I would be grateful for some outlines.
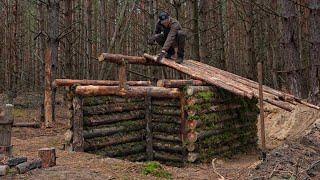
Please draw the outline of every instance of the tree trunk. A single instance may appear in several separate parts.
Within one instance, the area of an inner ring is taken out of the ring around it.
[[[298,22],[297,16],[296,14],[295,3],[289,0],[281,0],[282,14],[282,30],[283,34],[280,42],[280,46],[282,55],[282,62],[284,62],[286,69],[286,86],[287,90],[297,97],[301,97],[301,78],[299,74],[299,69],[301,65],[300,61],[299,48],[297,38],[298,32],[297,28]]]
[[[310,42],[311,42],[310,55],[310,60],[311,60],[310,64],[311,68],[310,75],[311,85],[311,89],[309,93],[309,101],[314,104],[319,105],[320,105],[320,61],[319,63],[320,57],[320,0],[309,0],[309,7],[310,11],[309,20]]]

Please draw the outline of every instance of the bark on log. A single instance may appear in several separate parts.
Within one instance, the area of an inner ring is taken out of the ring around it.
[[[166,135],[168,134],[163,135],[158,133],[153,133],[153,138],[156,140],[167,141],[172,142],[181,143],[181,141],[179,137],[178,136]]]
[[[120,150],[116,151],[109,151],[105,153],[106,156],[111,157],[119,157],[126,156],[134,154],[136,154],[140,153],[145,152],[146,149],[146,145],[138,145],[134,147],[132,147],[129,149]]]
[[[40,128],[41,126],[39,122],[17,122],[13,124],[13,127],[21,127],[36,128]]]
[[[140,111],[132,111],[124,113],[113,114],[107,115],[102,115],[96,116],[98,115],[88,117],[84,117],[84,125],[89,126],[93,126],[104,125],[118,122],[130,120],[136,120],[143,119],[145,116],[145,112],[142,110],[138,110]]]
[[[176,116],[163,115],[159,115],[153,114],[152,116],[153,120],[152,120],[153,122],[162,123],[168,123],[181,124],[181,122],[180,117]]]
[[[120,112],[137,110],[141,110],[145,108],[145,104],[139,103],[113,103],[115,104],[110,104],[94,106],[87,106],[83,107],[83,112],[84,116],[93,115],[97,115],[111,113]]]
[[[86,106],[94,106],[110,104],[127,103],[134,103],[132,102],[139,103],[144,103],[144,96],[142,99],[141,97],[135,98],[134,97],[128,98],[116,96],[99,96],[97,97],[93,96],[91,97],[84,97],[83,100],[83,105]]]
[[[31,170],[38,168],[40,168],[42,163],[41,160],[42,159],[36,159],[34,160],[22,163],[16,166],[16,168],[19,174],[23,174]]]
[[[87,152],[88,151],[94,151],[110,146],[122,144],[135,142],[139,142],[143,140],[143,135],[139,134],[140,135],[132,136],[126,136],[114,139],[107,141],[101,142],[103,143],[98,142],[92,143],[85,143],[85,148],[83,149]]]
[[[0,165],[0,176],[6,176],[8,174],[9,170],[10,169],[8,165]]]
[[[230,110],[240,109],[242,106],[238,104],[225,104],[227,105],[221,104],[223,105],[214,105],[206,109],[196,110],[191,110],[193,109],[187,110],[187,114],[190,116],[195,116],[197,114],[203,114],[215,112],[220,112]]]
[[[81,85],[93,85],[110,86],[118,86],[120,82],[119,81],[107,80],[83,80],[65,79],[56,79],[53,83],[54,86],[71,86],[76,84]],[[130,86],[150,86],[151,84],[151,82],[149,81],[127,81],[127,83],[126,84]]]
[[[166,99],[160,100],[156,99],[152,99],[152,105],[160,106],[169,107],[178,107],[180,106],[180,102],[178,101],[176,100],[178,99]]]
[[[15,166],[19,164],[23,163],[27,161],[27,157],[13,157],[11,158],[10,158],[4,162],[4,164],[10,166],[10,167]]]
[[[45,90],[44,97],[45,123],[45,127],[49,128],[53,126],[54,117],[53,116],[53,100],[53,96],[52,77],[53,72],[52,74],[51,50],[48,48],[45,53]]]
[[[73,138],[72,147],[74,151],[81,152],[83,151],[83,145],[84,141],[83,134],[83,120],[84,122],[83,115],[82,104],[82,100],[80,97],[76,96],[73,99],[73,127]]]
[[[80,95],[87,96],[109,95],[114,95],[126,97],[144,97],[149,89],[152,97],[167,97],[178,98],[181,93],[178,88],[173,88],[153,87],[129,87],[128,90],[120,91],[120,88],[117,86],[77,86],[75,92]]]
[[[189,75],[193,78],[202,80],[211,84],[225,89],[238,95],[246,97],[248,97],[250,100],[253,96],[253,92],[249,90],[243,89],[241,89],[235,84],[228,83],[210,75],[199,72],[198,69],[187,67],[182,64],[178,64],[172,61],[167,59],[163,59],[161,62],[161,64],[163,64],[169,67],[176,69],[181,72],[185,73]],[[145,57],[148,59],[156,61],[156,58],[157,57],[146,54],[144,54],[144,58]]]
[[[50,167],[52,167],[56,165],[56,149],[54,148],[42,148],[38,150],[38,154],[40,159],[41,159],[42,162],[41,167],[45,168]]]
[[[158,142],[153,142],[153,147],[155,150],[156,151],[162,151],[172,153],[177,153],[181,154],[184,148],[180,145],[173,145],[168,143]]]
[[[180,134],[180,126],[178,126],[174,124],[173,125],[169,124],[166,124],[162,123],[164,124],[153,124],[153,132],[164,132],[170,134]]]
[[[180,116],[180,112],[181,113],[179,108],[165,107],[153,106],[152,111],[153,114],[164,115],[179,116]]]
[[[199,98],[192,96],[193,97],[189,97],[186,101],[187,104],[190,105],[200,104],[207,103],[215,104],[224,103],[231,100],[226,99],[218,98],[210,98],[209,100],[201,98]]]
[[[203,86],[208,85],[207,83],[200,80],[177,80],[165,79],[163,80],[159,80],[157,81],[157,85],[158,87],[175,88],[180,88],[186,86]]]
[[[145,125],[139,122],[138,124],[134,124],[129,126],[121,126],[105,128],[95,129],[88,130],[84,131],[84,137],[85,139],[89,139],[99,137],[109,136],[114,134],[119,133],[129,132],[138,131],[144,129]]]
[[[100,62],[105,61],[111,62],[112,63],[121,64],[123,59],[129,64],[136,64],[151,65],[160,66],[162,65],[151,60],[149,60],[143,57],[131,56],[124,55],[120,54],[116,54],[102,53],[98,58],[98,59]]]
[[[188,96],[190,96],[194,95],[199,92],[208,91],[213,91],[217,90],[217,89],[211,86],[188,86],[186,92]]]

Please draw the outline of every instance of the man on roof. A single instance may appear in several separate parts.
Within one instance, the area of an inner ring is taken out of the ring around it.
[[[174,54],[175,54],[175,49],[173,48],[177,47],[178,51],[177,52],[177,63],[182,63],[184,59],[184,50],[185,46],[186,34],[182,29],[182,28],[179,22],[175,19],[171,17],[170,16],[167,12],[161,12],[159,15],[159,20],[156,25],[155,32],[155,33],[148,41],[149,44],[154,44],[156,41],[162,48],[161,52],[158,54],[157,61],[161,61],[163,57],[171,59]]]

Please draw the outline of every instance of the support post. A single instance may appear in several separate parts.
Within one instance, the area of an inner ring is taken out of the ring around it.
[[[263,97],[263,71],[262,64],[260,61],[257,66],[258,72],[259,90],[259,96],[260,114],[260,131],[261,139],[262,157],[264,161],[266,157],[266,153],[265,136],[265,132],[264,115]]]
[[[77,96],[74,96],[72,104],[73,106],[73,136],[72,145],[73,151],[79,152],[83,152],[84,150],[84,146],[83,127],[83,118],[82,103],[82,99],[79,95],[75,95]]]
[[[126,67],[124,59],[122,59],[121,64],[119,66],[119,83],[120,91],[128,89],[126,87],[127,80],[126,73]]]
[[[146,139],[147,149],[146,147],[147,155],[147,160],[149,161],[153,160],[153,145],[152,141],[153,137],[152,136],[152,126],[151,107],[151,95],[150,90],[148,90],[145,98],[146,106],[146,112],[145,116],[146,120]]]

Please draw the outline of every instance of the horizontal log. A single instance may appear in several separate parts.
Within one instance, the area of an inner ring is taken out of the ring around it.
[[[178,107],[180,106],[180,102],[176,99],[161,99],[163,100],[156,99],[152,99],[152,105],[167,107]]]
[[[141,110],[137,111],[125,112],[117,114],[101,115],[88,116],[84,116],[84,125],[91,126],[93,126],[104,125],[118,122],[132,120],[136,120],[143,119],[145,115],[145,111],[142,111]]]
[[[27,157],[12,157],[8,159],[3,162],[4,164],[10,166],[10,167],[15,166],[19,164],[23,163],[27,161]]]
[[[143,57],[133,56],[129,56],[120,54],[116,54],[102,53],[98,58],[98,59],[100,62],[105,61],[111,62],[112,63],[121,64],[123,63],[123,59],[126,63],[131,64],[135,64],[152,65],[160,66],[162,65],[151,60],[149,60]]]
[[[240,109],[242,106],[238,104],[229,104],[225,105],[224,104],[220,105],[214,105],[206,109],[196,110],[191,110],[193,109],[187,110],[188,117],[189,116],[195,116],[197,114],[203,114],[216,112],[220,112],[232,110]]]
[[[141,110],[145,108],[145,104],[141,103],[129,102],[131,103],[119,103],[109,104],[94,106],[84,106],[83,109],[83,113],[85,116],[88,115],[98,115],[110,113],[121,112],[137,110]]]
[[[153,125],[152,130],[154,132],[162,132],[170,134],[179,134],[180,132],[180,126],[178,126],[174,124],[168,124],[163,123],[159,124],[153,124],[152,127]]]
[[[133,103],[133,102],[137,103],[141,102],[144,103],[144,97],[134,97],[128,98],[116,96],[93,96],[91,97],[84,97],[83,100],[83,105],[86,106],[94,106],[110,104],[117,103]]]
[[[157,151],[160,151],[172,153],[180,153],[180,155],[183,151],[185,149],[180,145],[175,145],[167,143],[159,142],[153,142],[152,145],[153,145],[153,149]]]
[[[82,79],[84,80],[66,79],[56,79],[55,81],[54,79],[53,86],[56,87],[65,86],[80,85],[96,85],[113,86],[117,86],[119,85],[119,81],[107,80],[90,80]],[[126,84],[130,86],[150,86],[152,82],[148,81],[127,81]]]
[[[152,108],[152,112],[153,114],[164,115],[179,116],[180,116],[180,108],[165,107],[153,106]]]
[[[19,174],[23,174],[31,170],[38,168],[40,168],[42,163],[41,159],[36,159],[34,160],[25,162],[20,164],[16,166],[16,168]]]
[[[186,86],[201,86],[208,85],[207,83],[200,80],[177,80],[165,79],[163,80],[158,80],[157,82],[157,86],[159,87],[176,88],[180,88]]]
[[[147,157],[146,153],[138,153],[140,154],[135,154],[126,156],[124,159],[128,160],[132,162],[142,162],[147,161]]]
[[[159,123],[168,123],[181,124],[181,120],[180,117],[176,116],[162,115],[153,114],[152,117],[152,122]]]
[[[39,122],[14,122],[13,127],[21,127],[36,128],[40,128],[41,126]]]
[[[215,87],[211,86],[188,86],[186,90],[186,94],[189,96],[195,95],[195,94],[200,92],[209,91],[214,92],[212,91],[217,91],[217,89]]]
[[[194,105],[199,104],[210,103],[214,104],[223,103],[230,101],[230,99],[220,98],[210,98],[209,100],[207,99],[200,98],[192,96],[190,97],[186,100],[186,104],[189,105]]]
[[[172,142],[181,143],[181,141],[179,137],[178,136],[174,136],[166,134],[161,134],[154,132],[153,133],[153,139],[158,140]]]
[[[117,133],[121,133],[134,131],[138,131],[145,128],[145,124],[138,122],[139,123],[134,123],[128,126],[120,126],[104,128],[95,129],[87,130],[84,131],[84,138],[87,139],[99,137],[109,136]]]
[[[143,97],[147,95],[147,92],[150,92],[150,96],[153,97],[169,97],[176,98],[180,97],[181,93],[178,88],[173,88],[153,87],[128,87],[130,88],[124,90],[119,88],[118,86],[77,86],[75,92],[80,95],[84,96],[88,96],[109,95],[114,95],[126,97]]]
[[[110,157],[117,157],[126,156],[134,154],[136,154],[140,153],[145,152],[146,148],[146,145],[139,145],[135,146],[128,148],[120,150],[110,151],[105,152],[104,155]]]
[[[85,142],[84,150],[87,151],[95,151],[110,146],[122,144],[136,142],[142,141],[144,137],[143,134],[137,134],[139,135],[131,136],[127,136],[119,137],[115,139],[111,139],[107,141],[99,142]]]

